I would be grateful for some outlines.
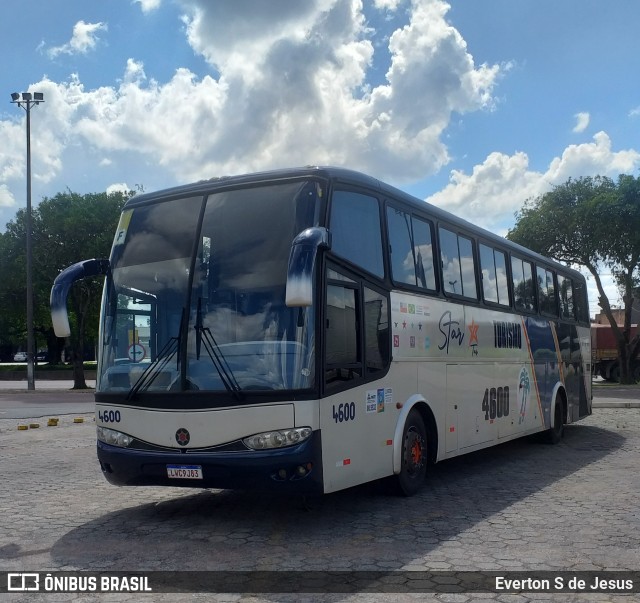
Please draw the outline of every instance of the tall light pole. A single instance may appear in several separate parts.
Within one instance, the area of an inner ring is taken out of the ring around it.
[[[34,359],[34,336],[33,313],[33,286],[32,263],[32,227],[31,194],[31,155],[30,132],[30,113],[32,107],[44,102],[43,93],[11,93],[11,102],[26,110],[26,132],[27,166],[26,235],[27,308],[27,390],[35,390]]]

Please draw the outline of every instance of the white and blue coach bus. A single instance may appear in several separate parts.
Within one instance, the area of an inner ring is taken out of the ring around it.
[[[65,297],[74,280],[106,274],[102,304],[96,394],[97,451],[102,473],[111,484],[263,489],[304,493],[326,493],[389,476],[406,496],[420,490],[429,464],[541,431],[554,443],[563,436],[563,426],[591,414],[590,336],[585,278],[580,274],[365,175],[344,169],[311,167],[210,180],[131,198],[123,209],[109,260],[86,260],[68,268],[55,280],[51,297],[52,319],[58,336],[69,334]]]

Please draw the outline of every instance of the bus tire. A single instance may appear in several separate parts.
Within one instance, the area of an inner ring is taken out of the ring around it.
[[[554,410],[553,424],[547,432],[547,443],[552,444],[558,444],[561,440],[564,434],[564,408],[563,410],[564,401],[561,395],[557,395]]]
[[[413,408],[407,417],[403,431],[402,440],[401,470],[396,477],[396,482],[398,493],[407,497],[415,494],[423,487],[427,469],[428,453],[426,429],[423,418],[417,410]]]

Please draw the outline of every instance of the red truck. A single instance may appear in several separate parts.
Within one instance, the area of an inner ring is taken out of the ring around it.
[[[611,326],[607,325],[591,324],[591,331],[592,357],[592,374],[595,376],[599,375],[609,381],[619,381],[620,369],[618,360],[619,356],[616,339]],[[640,361],[637,357],[632,368],[635,381],[640,381]],[[631,330],[631,339],[637,334],[638,325],[632,325]]]

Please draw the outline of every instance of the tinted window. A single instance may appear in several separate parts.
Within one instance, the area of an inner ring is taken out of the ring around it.
[[[409,284],[423,288],[432,290],[436,289],[431,229],[430,224],[405,212],[389,207],[387,211],[387,216],[391,257],[392,276],[395,282]]]
[[[535,312],[537,308],[535,294],[532,264],[512,256],[512,277],[514,296],[514,303],[517,310],[524,311]]]
[[[490,302],[509,306],[508,286],[506,270],[506,258],[504,253],[482,244],[480,246],[480,261],[482,273],[482,283],[484,299]]]
[[[466,237],[460,236],[444,228],[439,228],[444,290],[449,293],[466,297],[477,299],[477,293],[472,245],[472,241]]]
[[[331,215],[332,250],[337,254],[349,260],[355,264],[380,277],[384,276],[379,208],[377,199],[359,193],[343,191],[336,191],[333,195]]]
[[[557,313],[553,272],[539,266],[537,268],[538,294],[540,307],[540,311],[546,314],[555,316]]]
[[[572,279],[559,275],[557,276],[560,301],[560,313],[563,318],[574,319],[575,317],[573,295]]]
[[[387,298],[380,294],[365,287],[364,292],[365,332],[365,353],[366,369],[368,374],[384,370],[388,364],[390,351],[389,346],[389,331]]]
[[[412,240],[412,235],[411,218],[409,214],[390,207],[387,210],[387,214],[389,241],[391,249],[391,263],[392,277],[396,282],[416,285],[415,261]]]
[[[326,337],[325,360],[325,383],[331,387],[339,387],[347,382],[365,377],[375,377],[377,373],[386,370],[390,360],[389,298],[367,287],[362,279],[354,280],[328,267],[327,272],[327,292],[325,333]]]
[[[353,364],[358,363],[356,310],[356,290],[338,285],[328,285],[327,290],[326,348],[326,360],[328,365],[338,365]]]
[[[582,280],[576,280],[574,283],[574,299],[576,315],[579,321],[589,323],[589,308],[586,287],[586,283]]]
[[[412,221],[414,238],[414,242],[416,250],[416,274],[419,287],[434,290],[436,289],[436,283],[433,252],[432,235],[432,231],[430,223],[414,217]]]

